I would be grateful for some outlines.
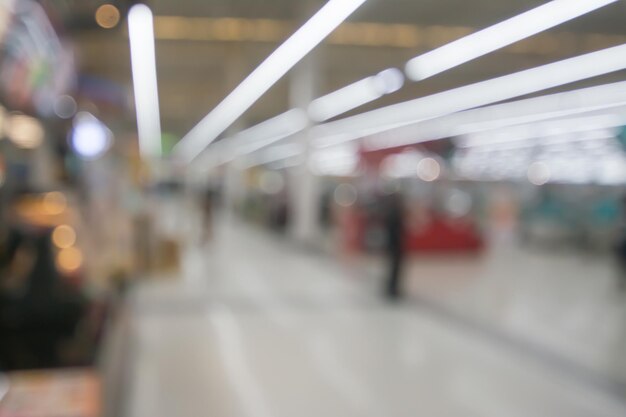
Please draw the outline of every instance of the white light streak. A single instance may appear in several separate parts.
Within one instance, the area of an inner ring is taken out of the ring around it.
[[[616,71],[626,68],[626,45],[621,45],[503,76],[378,109],[326,124],[317,128],[315,136],[326,137],[348,135],[349,140],[441,117],[466,110],[494,103]],[[325,145],[323,138],[317,140],[317,146],[338,145],[339,141]]]
[[[512,44],[607,5],[613,3],[618,0],[554,0],[494,25],[469,35],[412,59],[406,64],[406,72],[409,78],[415,81],[422,80],[455,67],[489,53]]]
[[[191,162],[211,143],[221,134],[298,62],[314,48],[354,11],[363,4],[366,0],[330,0],[307,22],[288,39],[275,51],[236,88],[210,113],[184,137],[174,151],[187,162]]]
[[[136,111],[141,156],[148,159],[162,156],[161,132],[157,81],[153,19],[152,13],[148,6],[139,3],[131,8],[128,17],[130,47]]]

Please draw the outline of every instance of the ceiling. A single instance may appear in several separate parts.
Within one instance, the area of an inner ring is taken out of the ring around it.
[[[474,0],[470,1],[450,0],[369,0],[350,19],[354,21],[397,23],[454,25],[483,27],[537,6],[545,2],[540,0]],[[156,14],[188,16],[234,17],[288,19],[304,19],[325,2],[320,0],[264,0],[155,0],[150,3],[153,7]],[[573,30],[596,32],[623,33],[626,13],[626,3],[622,1],[568,25]]]
[[[217,18],[269,19],[287,29],[274,40],[266,41],[242,40],[238,41],[174,39],[161,36],[157,27],[157,58],[162,125],[164,130],[179,136],[184,134],[219,102],[277,46],[277,42],[311,15],[323,2],[319,1],[269,0],[155,0],[150,3],[156,16],[177,16]],[[398,92],[357,111],[414,98],[458,86],[550,62],[601,48],[626,42],[626,2],[621,1],[550,31],[559,39],[558,48],[543,50],[544,38],[539,37],[528,43],[494,53],[421,83],[407,86]],[[391,24],[402,24],[419,29],[419,34],[432,34],[441,27],[465,31],[490,25],[542,3],[535,0],[473,0],[370,0],[350,18],[351,22],[384,23],[382,31]],[[321,95],[389,67],[402,67],[409,58],[445,42],[444,38],[425,38],[414,45],[399,46],[358,44],[358,39],[342,43],[335,39],[321,46],[314,54],[318,79],[317,92]],[[86,0],[55,0],[63,5],[72,35],[75,40],[79,66],[84,73],[112,80],[132,91],[127,37],[123,25],[113,30],[100,29],[93,24],[93,11],[101,2]],[[245,127],[281,113],[289,108],[289,74],[245,114],[236,126]],[[623,72],[577,84],[584,85],[624,79]],[[132,111],[107,116],[124,119],[129,129],[135,128]],[[133,2],[122,2],[120,8],[125,9]],[[447,36],[456,36],[454,30],[446,30]],[[352,29],[361,30],[362,25]]]

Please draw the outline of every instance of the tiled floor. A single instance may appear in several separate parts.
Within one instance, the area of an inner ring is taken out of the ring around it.
[[[480,256],[417,256],[412,260],[408,269],[406,286],[411,295],[436,306],[457,317],[523,342],[529,348],[542,350],[562,361],[571,363],[591,377],[607,379],[626,387],[626,360],[623,353],[626,348],[626,293],[619,288],[611,257],[564,251],[543,251],[539,249],[524,249],[508,244],[494,247]],[[380,262],[367,261],[368,269],[375,272]]]
[[[378,298],[382,268],[377,260],[344,264],[324,254],[303,250],[284,240],[243,224],[226,222],[210,246],[188,250],[181,278],[149,282],[138,287],[133,297],[133,362],[127,417],[192,416],[244,417],[349,416],[626,416],[626,402],[615,381],[623,375],[624,300],[614,292],[609,267],[597,260],[578,260],[567,255],[550,256],[505,249],[478,259],[421,257],[413,261],[408,276],[409,300],[393,306]]]

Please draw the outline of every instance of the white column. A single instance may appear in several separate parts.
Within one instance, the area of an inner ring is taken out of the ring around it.
[[[245,182],[244,173],[242,169],[236,165],[237,161],[232,161],[226,164],[223,179],[223,207],[226,214],[230,215],[234,213],[235,206],[245,197]],[[228,49],[226,54],[228,62],[223,78],[228,91],[224,93],[228,93],[239,84],[244,79],[247,74],[246,51],[241,45],[234,45]],[[240,118],[226,132],[227,137],[242,130],[246,127],[244,118]]]
[[[319,228],[318,224],[320,191],[321,187],[320,178],[314,175],[308,167],[308,162],[310,151],[310,131],[307,129],[299,134],[295,141],[303,145],[304,150],[304,157],[301,164],[290,169],[289,175],[290,209],[290,230],[293,237],[302,244],[314,244],[318,238]],[[319,77],[319,69],[318,65],[319,53],[313,52],[295,68],[290,80],[290,107],[306,109],[311,101],[317,96]]]
[[[224,180],[224,208],[227,214],[231,214],[234,212],[235,206],[238,203],[244,198],[245,192],[245,181],[242,169],[233,162],[229,162],[225,167]]]

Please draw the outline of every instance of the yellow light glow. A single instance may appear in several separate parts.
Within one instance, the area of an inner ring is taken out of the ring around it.
[[[62,193],[58,192],[51,192],[44,195],[42,203],[45,213],[51,215],[56,215],[60,214],[65,211],[67,206],[67,202],[66,198]]]
[[[78,249],[73,247],[63,249],[58,253],[57,258],[57,262],[58,266],[62,271],[69,272],[75,271],[82,266],[83,258],[82,252]]]
[[[14,114],[9,117],[6,128],[6,133],[9,139],[17,146],[24,149],[34,149],[42,144],[44,137],[44,129],[40,122],[36,118],[21,114]]]
[[[71,247],[75,244],[76,240],[76,232],[71,226],[67,225],[60,225],[55,228],[52,235],[52,240],[55,245],[61,249],[65,249]]]
[[[103,28],[108,29],[114,28],[119,23],[120,17],[120,13],[118,9],[114,6],[110,4],[102,4],[97,10],[95,15],[95,19],[98,25]]]
[[[441,167],[439,163],[435,159],[431,158],[424,158],[418,163],[417,170],[417,174],[420,179],[427,182],[431,182],[437,180],[441,173]]]
[[[168,16],[155,16],[154,21],[156,39],[165,40],[217,41],[261,42],[278,42],[286,37],[294,28],[294,23],[290,21],[271,19],[221,18]],[[432,48],[457,39],[474,32],[475,28],[460,26],[389,24],[358,22],[345,22],[330,35],[326,42],[332,45],[376,47],[414,48],[422,46]],[[573,34],[569,32],[561,32],[556,34],[545,34],[505,48],[503,52],[519,54],[537,54],[548,55],[563,54],[562,45],[569,51],[583,45],[584,49],[595,50],[626,42],[626,37],[622,35],[588,34]]]

